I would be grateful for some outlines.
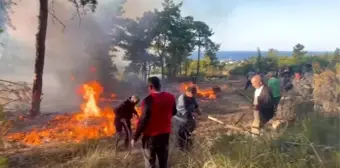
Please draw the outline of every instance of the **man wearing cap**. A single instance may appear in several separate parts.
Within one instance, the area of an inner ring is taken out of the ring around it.
[[[187,88],[185,93],[179,96],[176,108],[177,108],[177,113],[173,119],[174,127],[175,127],[174,131],[176,136],[178,146],[179,146],[182,151],[187,151],[190,146],[191,142],[191,137],[192,133],[196,127],[195,116],[196,113],[200,115],[201,113],[199,112],[198,105],[196,101],[195,97],[197,93],[197,89],[195,86],[191,86]]]
[[[268,86],[271,90],[273,97],[273,101],[276,108],[277,108],[278,105],[280,101],[281,97],[281,90],[280,85],[281,87],[280,80],[275,77],[274,74],[275,76],[274,72],[268,72],[268,75],[267,75],[269,79],[268,82]]]
[[[129,133],[131,137],[131,120],[134,114],[137,117],[139,117],[137,112],[135,109],[135,105],[137,105],[139,101],[139,99],[138,95],[134,95],[130,97],[118,106],[115,110],[115,118],[114,122],[116,130],[118,137],[116,142],[117,146],[120,140],[123,135],[123,128],[125,132],[125,137],[124,146],[127,148],[129,144]]]
[[[256,72],[252,69],[247,73],[246,78],[247,76],[247,81],[245,86],[244,89],[247,90],[250,85],[251,87],[251,81],[252,77],[256,75]]]

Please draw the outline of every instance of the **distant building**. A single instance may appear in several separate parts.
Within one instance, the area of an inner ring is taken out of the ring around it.
[[[233,61],[232,59],[228,58],[229,59],[221,60],[219,61],[227,64],[233,64],[237,61]]]

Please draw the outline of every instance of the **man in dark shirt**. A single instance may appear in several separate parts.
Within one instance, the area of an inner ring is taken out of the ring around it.
[[[123,135],[123,128],[125,132],[125,137],[124,146],[127,148],[129,144],[129,133],[131,137],[131,120],[133,116],[134,115],[138,117],[139,117],[135,109],[135,105],[137,105],[139,101],[139,97],[136,95],[134,95],[130,97],[118,106],[115,110],[115,120],[114,122],[117,134],[118,134],[118,137],[116,143],[117,146],[120,140]]]
[[[182,151],[188,151],[191,144],[191,136],[196,127],[196,122],[194,117],[195,113],[200,114],[197,103],[195,97],[197,93],[197,88],[193,86],[194,87],[188,87],[185,93],[179,96],[177,104],[177,113],[173,119],[173,125],[175,129],[174,130],[177,140],[177,142],[179,146]]]
[[[155,77],[150,77],[148,80],[148,84],[149,94],[142,102],[142,115],[137,125],[137,128],[134,136],[131,142],[132,147],[143,133],[142,144],[146,168],[155,168],[156,156],[157,156],[160,168],[167,168],[169,139],[171,131],[171,122],[172,116],[176,114],[176,103],[175,98],[172,94],[165,92],[160,92],[161,86],[159,78]]]
[[[256,75],[256,72],[252,69],[251,69],[246,76],[247,77],[247,81],[246,84],[244,88],[246,91],[249,87],[250,85],[251,87],[251,81],[252,77]]]
[[[275,113],[275,105],[273,100],[273,96],[271,91],[264,83],[260,75],[255,75],[252,79],[251,81],[254,88],[255,88],[253,104],[254,106],[253,110],[254,118],[253,120],[251,132],[253,133],[253,136],[260,135],[262,129],[267,122],[271,119],[272,119]]]

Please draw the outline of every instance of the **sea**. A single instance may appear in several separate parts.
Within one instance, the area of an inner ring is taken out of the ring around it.
[[[256,51],[220,51],[216,53],[219,60],[228,60],[239,61],[250,58],[258,55],[258,52]],[[326,51],[310,51],[306,54],[309,55],[319,55],[327,53],[332,53],[334,52]],[[291,51],[279,51],[278,54],[280,56],[292,56],[293,52]],[[197,60],[197,53],[199,52],[193,52],[193,54],[191,56],[192,59]],[[269,52],[265,51],[261,51],[262,56],[267,56]],[[201,56],[203,55],[202,53]]]

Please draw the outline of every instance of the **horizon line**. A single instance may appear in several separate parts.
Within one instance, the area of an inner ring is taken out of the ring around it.
[[[216,51],[219,52],[257,52],[257,50],[218,50],[220,51]],[[335,50],[334,51],[324,50],[306,50],[306,52],[334,52]],[[291,50],[277,50],[277,52],[294,52]],[[259,50],[262,52],[268,52],[268,50]],[[199,52],[197,51],[192,51],[195,52]],[[203,51],[202,53],[204,53]]]

